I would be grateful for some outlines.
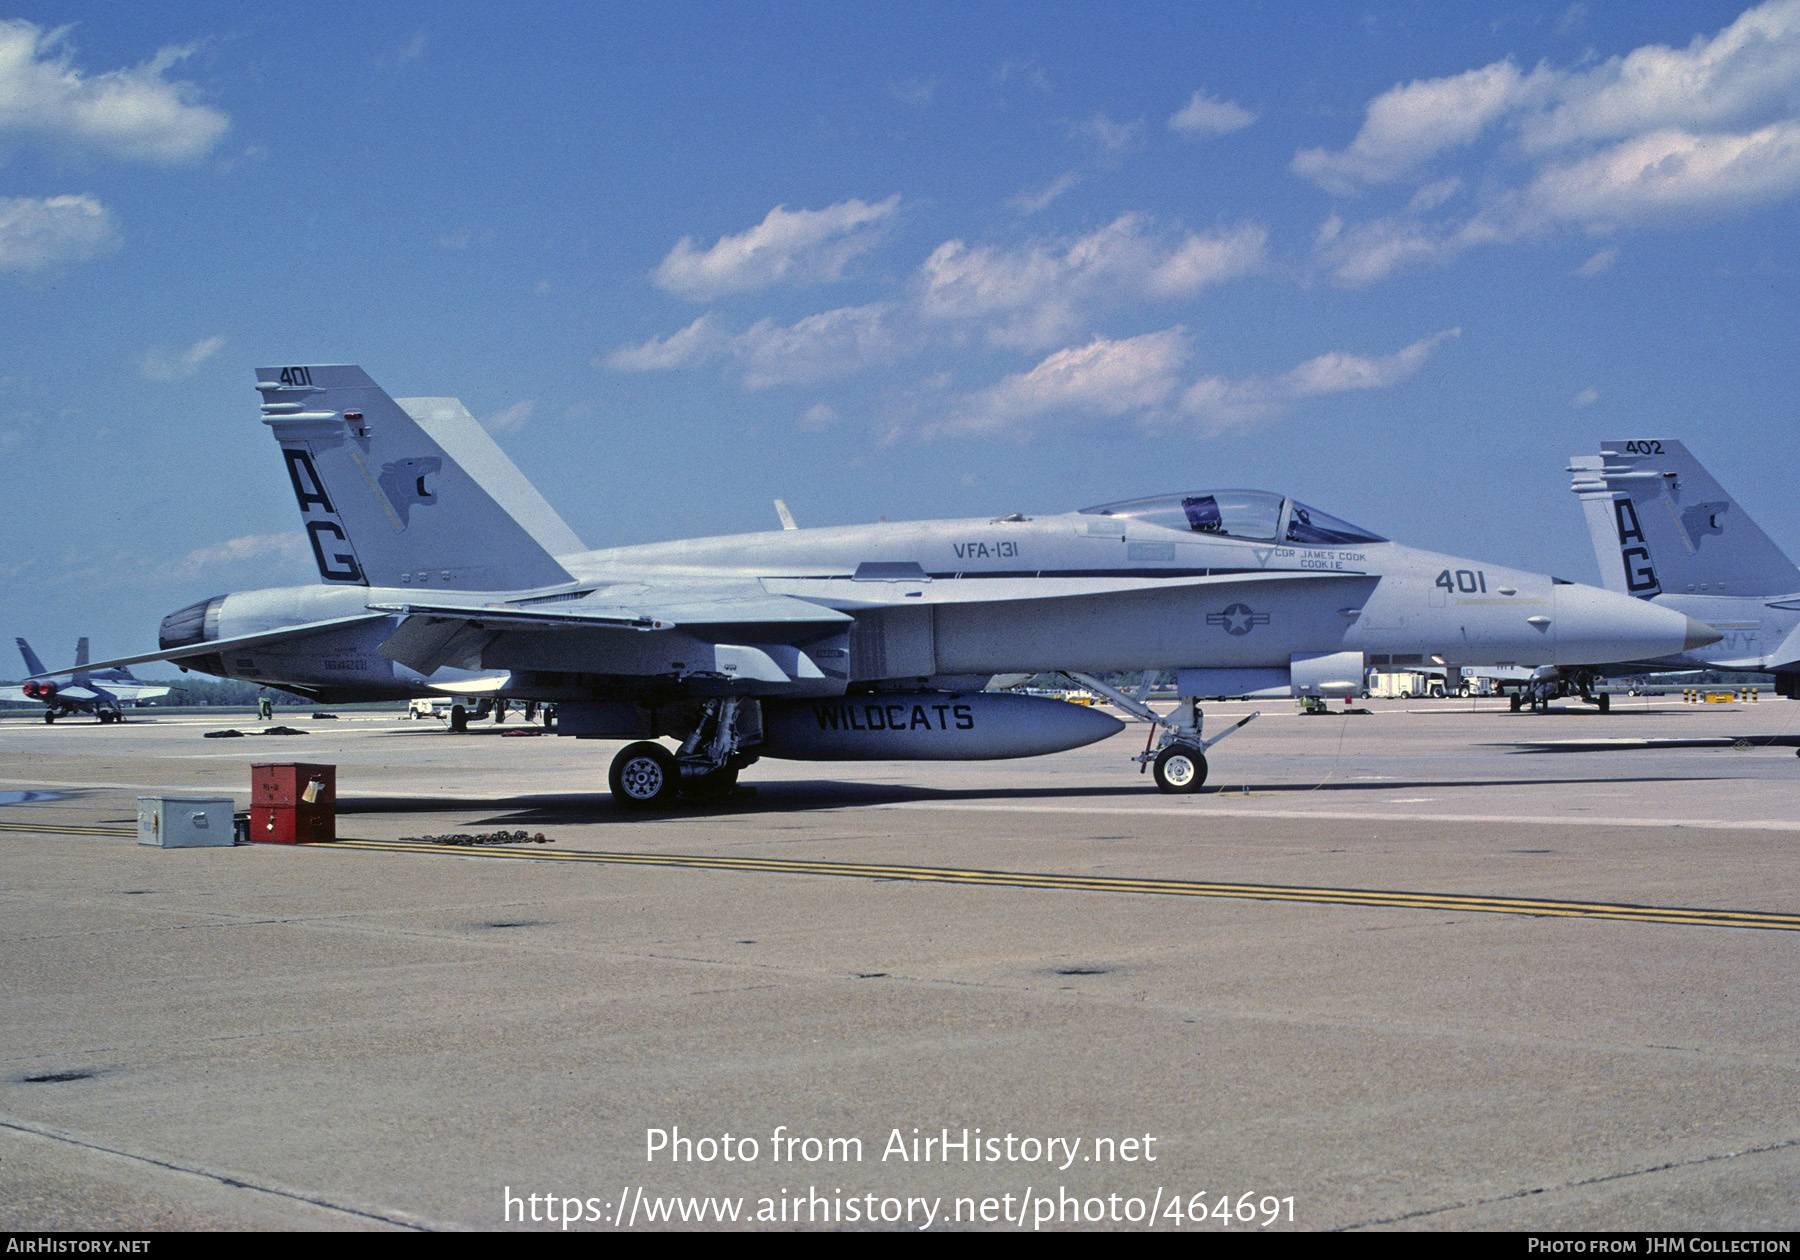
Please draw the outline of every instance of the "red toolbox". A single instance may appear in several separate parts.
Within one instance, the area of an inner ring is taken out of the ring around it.
[[[253,764],[249,838],[253,842],[294,844],[335,840],[335,766],[303,763]]]

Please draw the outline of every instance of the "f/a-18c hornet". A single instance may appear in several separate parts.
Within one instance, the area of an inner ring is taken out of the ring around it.
[[[1769,673],[1778,695],[1800,696],[1800,571],[1680,442],[1668,438],[1602,441],[1599,455],[1571,456],[1572,489],[1583,505],[1604,587],[1704,621],[1722,634],[1722,640],[1667,657],[1623,659],[1604,669],[1539,669],[1529,688],[1534,702],[1576,692],[1593,699],[1593,684],[1605,676],[1708,669]]]
[[[1276,492],[1218,489],[1140,498],[1057,514],[809,528],[588,551],[453,399],[394,401],[355,365],[261,368],[262,415],[278,440],[321,580],[318,586],[233,592],[170,614],[151,658],[338,701],[424,694],[432,689],[556,704],[559,735],[632,740],[611,763],[610,786],[620,804],[642,807],[729,793],[741,769],[761,757],[813,760],[955,760],[1030,756],[1078,747],[1122,730],[1120,720],[1082,705],[982,688],[996,674],[1070,673],[1161,731],[1160,743],[1139,756],[1164,792],[1196,791],[1207,771],[1200,697],[1355,695],[1366,663],[1579,664],[1692,650],[1720,637],[1695,619],[1630,597],[1521,570],[1408,548]],[[1180,703],[1166,715],[1092,677],[1096,672],[1176,671]]]
[[[45,704],[44,721],[53,724],[57,718],[80,713],[92,713],[103,724],[123,721],[123,707],[168,694],[170,688],[141,682],[123,668],[94,668],[89,665],[89,639],[83,637],[78,640],[75,665],[69,682],[62,684],[46,680],[26,682],[19,690],[21,698]],[[28,671],[34,678],[45,673],[42,663],[25,639],[20,637],[15,640]]]

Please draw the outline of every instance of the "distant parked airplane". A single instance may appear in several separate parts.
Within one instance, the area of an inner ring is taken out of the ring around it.
[[[89,659],[89,640],[83,636],[77,643],[75,670],[69,682],[61,684],[50,680],[28,682],[16,691],[23,699],[38,701],[46,706],[44,717],[45,723],[52,723],[59,717],[80,713],[94,713],[102,724],[123,721],[122,706],[166,695],[170,688],[141,683],[126,668],[86,669]],[[38,675],[46,672],[40,660],[24,638],[15,639],[30,674]]]

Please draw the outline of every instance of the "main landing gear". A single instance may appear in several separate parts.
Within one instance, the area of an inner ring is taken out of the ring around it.
[[[614,800],[624,809],[645,810],[669,807],[679,794],[700,803],[721,803],[734,792],[740,771],[758,758],[747,749],[761,741],[760,711],[755,702],[731,697],[708,701],[701,720],[674,753],[655,741],[638,741],[627,745],[615,756],[607,777]]]
[[[1197,697],[1181,697],[1175,709],[1167,715],[1158,714],[1143,702],[1148,693],[1150,677],[1147,673],[1136,697],[1130,696],[1086,674],[1070,672],[1067,676],[1087,688],[1108,697],[1120,710],[1152,725],[1145,750],[1134,758],[1142,770],[1149,769],[1160,792],[1175,794],[1199,792],[1209,772],[1205,751],[1260,716],[1260,711],[1253,712],[1210,739],[1203,738],[1204,717]]]

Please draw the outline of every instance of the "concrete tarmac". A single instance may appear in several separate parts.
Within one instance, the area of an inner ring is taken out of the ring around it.
[[[614,742],[515,736],[519,718],[452,736],[441,723],[348,713],[335,722],[278,715],[302,735],[205,740],[207,729],[265,727],[249,717],[0,722],[0,959],[0,1227],[11,1229],[552,1229],[721,1228],[877,1228],[1793,1230],[1800,1222],[1800,758],[1800,702],[1687,706],[1671,695],[1537,716],[1482,701],[1364,702],[1368,714],[1298,717],[1284,701],[1216,748],[1202,794],[1161,796],[1131,762],[1144,728],[1058,757],[995,763],[756,764],[731,802],[643,816],[616,811],[604,786]],[[247,798],[253,760],[337,765],[340,845],[163,850],[135,843],[136,795],[203,793]],[[543,833],[550,842],[458,850],[415,838],[503,829]],[[1214,731],[1254,706],[1210,706]]]

